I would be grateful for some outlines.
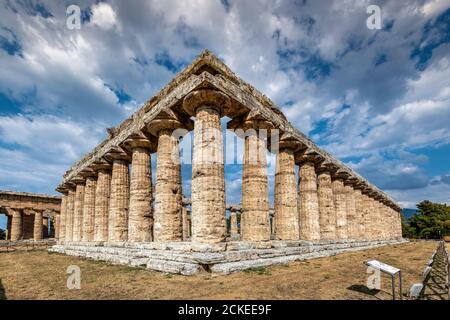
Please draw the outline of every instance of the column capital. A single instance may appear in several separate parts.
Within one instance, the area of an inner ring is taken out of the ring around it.
[[[198,108],[203,106],[207,106],[212,108],[219,112],[221,115],[227,111],[230,107],[230,98],[225,94],[219,91],[210,89],[200,89],[202,90],[197,90],[190,93],[184,98],[183,104],[183,108],[190,116],[195,116]]]
[[[76,185],[84,185],[86,180],[86,178],[80,175],[78,176],[75,177],[70,181]]]
[[[104,156],[104,157],[107,161],[112,162],[116,160],[122,160],[128,162],[128,163],[131,162],[131,157],[125,150],[120,147],[112,147]]]
[[[149,149],[151,153],[152,152],[156,152],[157,141],[156,140],[151,134],[147,132],[148,130],[144,132],[144,129],[133,133],[129,135],[121,145],[121,147],[125,150],[130,153],[132,153],[133,149],[138,148],[142,148]]]
[[[110,163],[104,159],[101,159],[95,162],[91,165],[92,169],[98,172],[98,171],[105,170],[109,171],[113,168],[112,167],[111,163]]]
[[[194,125],[193,121],[185,116],[184,117],[177,113],[172,110],[168,109],[160,112],[157,116],[146,125],[146,130],[154,136],[158,137],[160,132],[163,130],[174,130],[182,128],[189,130],[193,129]]]

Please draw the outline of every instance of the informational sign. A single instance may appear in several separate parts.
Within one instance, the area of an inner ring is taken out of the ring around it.
[[[400,271],[400,269],[394,267],[386,264],[382,262],[375,260],[370,260],[366,262],[367,265],[373,268],[389,274],[392,275],[394,275]]]

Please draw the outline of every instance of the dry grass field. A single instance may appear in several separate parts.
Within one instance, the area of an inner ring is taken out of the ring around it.
[[[109,265],[105,263],[56,254],[50,254],[45,251],[17,251],[12,253],[0,252],[0,298],[13,299],[391,299],[390,277],[383,276],[381,291],[371,291],[365,286],[367,277],[366,268],[362,262],[369,259],[376,259],[400,268],[404,278],[404,295],[412,284],[420,280],[422,270],[438,243],[421,241],[389,246],[363,251],[341,254],[336,256],[259,269],[227,275],[220,275],[204,273],[189,277],[178,275],[170,275],[143,269]],[[68,290],[66,286],[67,275],[66,270],[69,265],[78,265],[81,270],[81,290]]]

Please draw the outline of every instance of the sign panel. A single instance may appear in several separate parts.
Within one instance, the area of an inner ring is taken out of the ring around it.
[[[376,260],[370,260],[366,262],[367,265],[378,270],[385,272],[391,275],[394,275],[400,271],[400,269],[394,267],[381,262]]]

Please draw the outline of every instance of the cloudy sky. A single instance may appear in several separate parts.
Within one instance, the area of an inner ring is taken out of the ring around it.
[[[54,189],[69,166],[106,137],[105,128],[117,125],[160,89],[204,49],[210,49],[244,79],[271,98],[297,128],[394,198],[404,207],[414,207],[417,202],[424,199],[450,203],[450,0],[410,1],[351,1],[267,0],[118,1],[68,1],[0,0],[0,189],[56,194]],[[240,202],[241,167],[236,165],[226,167],[228,201]],[[367,8],[371,3],[381,7],[382,30],[367,29]],[[81,9],[81,29],[68,29],[66,9],[74,3]],[[183,168],[185,191],[189,194],[190,168]]]

